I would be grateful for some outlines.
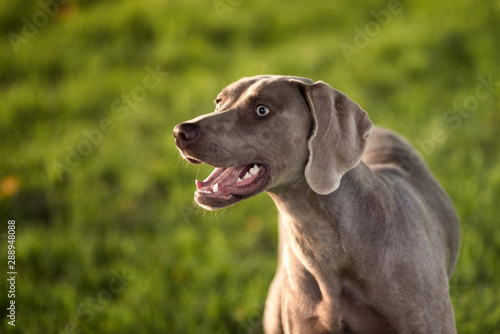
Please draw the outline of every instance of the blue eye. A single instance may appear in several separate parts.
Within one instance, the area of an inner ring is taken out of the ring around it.
[[[255,109],[255,113],[259,116],[267,116],[265,115],[269,114],[270,110],[266,107],[262,105],[260,105]]]

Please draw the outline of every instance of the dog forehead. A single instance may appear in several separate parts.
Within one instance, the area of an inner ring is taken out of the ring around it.
[[[269,81],[273,81],[277,80],[277,78],[273,80],[273,76],[256,76],[252,77],[246,77],[239,80],[229,85],[222,90],[221,94],[234,95],[241,95],[249,90],[254,92],[263,87],[266,83],[269,84]]]
[[[276,75],[263,75],[259,76],[249,77],[243,78],[225,87],[219,95],[219,97],[230,97],[238,99],[243,98],[248,98],[263,97],[283,99],[284,98],[290,98],[290,93],[295,90],[294,79],[306,83],[312,83],[313,81],[309,79],[297,77]]]

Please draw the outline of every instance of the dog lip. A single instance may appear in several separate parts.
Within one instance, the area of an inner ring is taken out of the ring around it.
[[[183,159],[187,160],[189,163],[197,165],[198,164],[206,164],[212,167],[217,168],[225,168],[230,167],[232,166],[228,166],[216,165],[208,163],[202,159],[201,159],[190,154],[181,149],[179,149],[181,155]]]
[[[189,157],[184,158],[189,162],[196,165],[196,164],[200,164],[203,163],[203,162],[196,159]]]

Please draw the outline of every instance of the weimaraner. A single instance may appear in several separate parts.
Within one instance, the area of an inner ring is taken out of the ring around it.
[[[204,163],[217,167],[205,181],[196,181],[195,201],[210,210],[222,208],[265,191],[273,198],[279,213],[279,251],[278,268],[269,290],[264,313],[263,325],[266,333],[412,333],[457,333],[448,282],[457,261],[460,242],[459,222],[452,202],[413,147],[399,135],[384,129],[374,127],[366,112],[344,94],[323,82],[298,77],[265,75],[242,79],[228,86],[218,95],[214,112],[177,125],[174,130],[175,142],[183,157],[193,164]]]

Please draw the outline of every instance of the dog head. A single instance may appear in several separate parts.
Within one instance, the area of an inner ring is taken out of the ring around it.
[[[315,193],[326,195],[337,189],[343,174],[358,164],[366,145],[366,139],[373,129],[373,125],[364,111],[344,94],[332,88],[324,82],[317,82],[304,78],[284,76],[258,76],[242,79],[224,88],[215,100],[216,108],[213,112],[179,124],[174,129],[175,142],[183,157],[192,163],[206,163],[216,168],[206,180],[196,182],[195,201],[207,209],[222,208],[266,190],[272,192],[291,191],[299,184],[307,184]]]

